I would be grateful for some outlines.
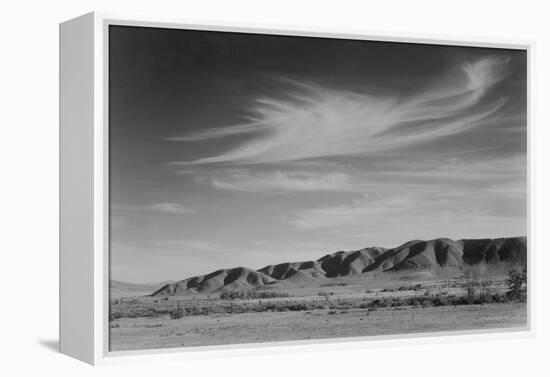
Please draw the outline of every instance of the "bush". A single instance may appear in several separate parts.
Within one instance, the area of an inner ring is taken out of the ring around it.
[[[275,303],[269,303],[262,305],[262,310],[265,311],[275,311],[279,308],[278,307]]]
[[[391,288],[385,288],[380,291],[383,292],[385,293],[388,292],[393,292],[400,291],[398,292],[405,291],[418,291],[422,289],[422,284],[416,284],[414,285],[406,285],[400,286],[396,288],[395,287]]]
[[[266,291],[244,290],[225,290],[220,293],[219,298],[224,300],[247,299],[256,299],[279,298],[283,298],[290,297],[289,293],[280,292]]]
[[[431,301],[431,304],[436,307],[440,306],[444,306],[448,304],[448,302],[447,301],[442,299],[441,297],[437,296],[435,297],[433,297]]]
[[[491,298],[494,303],[507,303],[510,301],[507,295],[492,295]]]
[[[207,307],[199,307],[193,306],[186,309],[187,314],[192,315],[209,315],[209,311]]]
[[[349,284],[347,283],[324,283],[326,284],[322,284],[321,287],[329,287],[342,286],[346,286]]]
[[[412,298],[408,298],[405,302],[406,305],[411,306],[417,307],[422,305],[422,298],[420,297],[410,297]]]
[[[507,290],[506,294],[511,300],[519,302],[525,302],[527,297],[527,269],[525,265],[521,271],[515,270],[510,270],[508,273],[508,278],[506,282],[508,290]]]
[[[288,310],[292,311],[296,311],[307,310],[309,309],[307,305],[304,303],[299,303],[295,304],[292,304],[287,306]]]
[[[369,307],[374,308],[384,308],[389,306],[392,304],[392,300],[388,298],[383,298],[381,299],[376,299],[372,301],[368,304]]]
[[[185,314],[185,312],[183,308],[181,308],[178,304],[178,307],[170,313],[170,317],[173,319],[178,319],[182,318]]]
[[[490,303],[492,299],[492,297],[489,292],[489,287],[491,283],[490,281],[481,281],[479,284],[479,298],[481,303]]]
[[[479,283],[480,276],[480,272],[478,268],[473,267],[469,267],[464,271],[463,282],[463,286],[465,290],[467,300],[469,304],[473,304],[474,302]]]
[[[282,292],[264,291],[249,291],[249,293],[248,297],[251,298],[265,299],[270,298],[283,298],[290,297],[290,294]]]
[[[403,305],[403,302],[402,301],[398,299],[395,299],[390,302],[390,307],[399,307]]]

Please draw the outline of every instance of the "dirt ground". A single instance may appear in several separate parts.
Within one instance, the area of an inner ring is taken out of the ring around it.
[[[111,323],[110,336],[110,351],[116,351],[245,343],[350,337],[447,331],[523,327],[527,326],[527,305],[519,303],[495,304],[413,308],[389,308],[372,311],[365,309],[337,310],[322,310],[287,312],[256,312],[236,314],[220,314],[189,316],[178,319],[163,318],[119,318]]]

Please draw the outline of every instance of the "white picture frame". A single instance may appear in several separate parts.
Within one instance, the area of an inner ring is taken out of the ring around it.
[[[372,31],[316,28],[307,26],[291,27],[284,25],[262,25],[226,23],[198,25],[168,18],[153,18],[93,12],[60,24],[60,352],[91,364],[108,364],[132,361],[163,360],[271,353],[284,353],[305,350],[345,349],[351,347],[377,347],[386,344],[420,344],[428,342],[438,342],[535,336],[534,287],[530,284],[528,303],[528,326],[523,329],[425,333],[412,335],[384,336],[213,346],[153,350],[108,352],[109,307],[108,280],[109,189],[108,174],[108,93],[107,46],[109,25],[125,25],[200,30],[206,30],[383,41],[521,49],[527,51],[528,71],[528,193],[531,193],[533,138],[531,88],[534,43],[530,41],[496,40],[415,34],[383,33]],[[534,263],[537,252],[530,243],[528,253],[529,283],[536,281]],[[532,239],[531,209],[534,205],[530,194],[528,200],[528,238]]]

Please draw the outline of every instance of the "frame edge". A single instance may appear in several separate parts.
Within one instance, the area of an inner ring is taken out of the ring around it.
[[[93,174],[94,164],[94,85],[94,13],[89,13],[59,24],[59,213],[59,294],[59,351],[64,354],[90,364],[95,363],[94,350],[94,249],[93,225],[94,215],[94,178]]]

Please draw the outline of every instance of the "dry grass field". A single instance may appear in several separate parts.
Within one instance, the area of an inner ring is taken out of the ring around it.
[[[220,294],[174,297],[154,297],[148,296],[113,299],[111,303],[110,340],[111,351],[266,342],[277,341],[336,338],[433,332],[525,327],[527,323],[527,304],[507,299],[505,293],[505,280],[496,278],[487,282],[486,292],[479,292],[469,301],[463,285],[459,279],[429,280],[414,284],[380,284],[377,288],[364,290],[360,279],[334,282],[317,287],[317,294],[310,286],[288,292],[281,291],[257,291],[250,297],[220,299]]]
[[[386,308],[373,311],[366,309],[337,310],[323,309],[306,311],[270,312],[255,312],[236,314],[221,314],[189,316],[176,319],[166,317],[154,318],[121,318],[114,321],[111,330],[111,351],[197,346],[296,340],[337,338],[399,334],[521,327],[525,327],[527,323],[527,314],[526,305],[521,303],[498,304],[405,308]]]

